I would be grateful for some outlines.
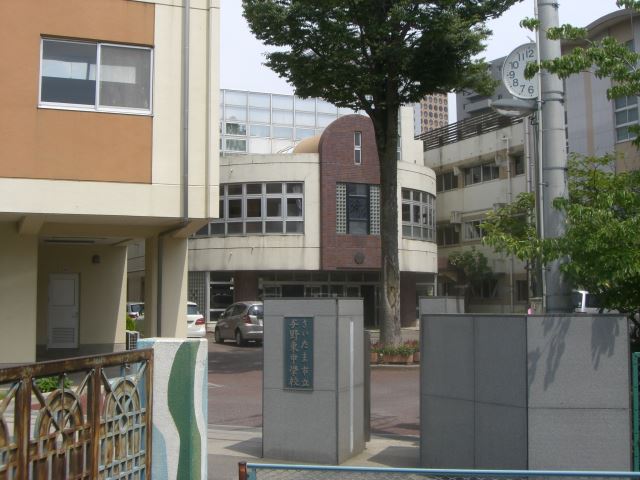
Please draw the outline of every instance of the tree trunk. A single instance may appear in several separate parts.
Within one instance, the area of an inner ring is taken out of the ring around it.
[[[400,277],[398,247],[398,213],[397,180],[398,107],[381,111],[373,118],[380,165],[381,251],[381,289],[379,298],[380,304],[380,342],[385,345],[398,345],[401,341],[400,300]]]

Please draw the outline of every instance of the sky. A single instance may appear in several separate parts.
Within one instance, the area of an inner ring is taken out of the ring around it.
[[[269,49],[253,37],[242,15],[241,0],[221,0],[221,88],[276,93],[293,93],[293,88],[262,64],[264,60],[263,53]],[[533,33],[518,26],[521,19],[534,16],[534,0],[525,0],[514,6],[501,17],[487,24],[494,33],[488,41],[484,57],[488,61],[507,55],[511,50],[533,38]],[[597,18],[617,10],[615,0],[559,0],[559,9],[560,23],[570,23],[576,26],[586,26]],[[450,108],[450,112],[455,112],[455,108]]]

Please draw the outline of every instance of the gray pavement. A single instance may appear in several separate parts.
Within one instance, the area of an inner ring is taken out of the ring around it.
[[[209,425],[208,434],[208,480],[238,480],[238,463],[244,461],[250,463],[288,463],[275,459],[268,459],[262,458],[262,428],[219,425]],[[400,468],[419,468],[419,438],[415,436],[387,436],[373,435],[364,452],[342,464],[348,466],[387,467]]]

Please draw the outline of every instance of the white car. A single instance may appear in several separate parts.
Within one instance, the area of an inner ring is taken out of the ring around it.
[[[206,328],[204,316],[200,312],[197,304],[193,302],[187,302],[187,337],[196,337],[201,338],[206,336]]]

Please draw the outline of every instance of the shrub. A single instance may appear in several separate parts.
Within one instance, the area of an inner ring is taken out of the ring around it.
[[[137,331],[137,328],[136,323],[134,319],[128,315],[126,315],[126,330],[131,331]]]
[[[412,353],[420,352],[420,345],[419,341],[415,340],[410,340],[405,342],[405,345],[412,349]]]
[[[38,378],[35,382],[36,385],[41,392],[44,393],[50,392],[58,389],[60,384],[58,376],[50,376],[48,377],[44,377]],[[65,376],[63,382],[64,388],[69,388],[74,384],[71,380]]]

